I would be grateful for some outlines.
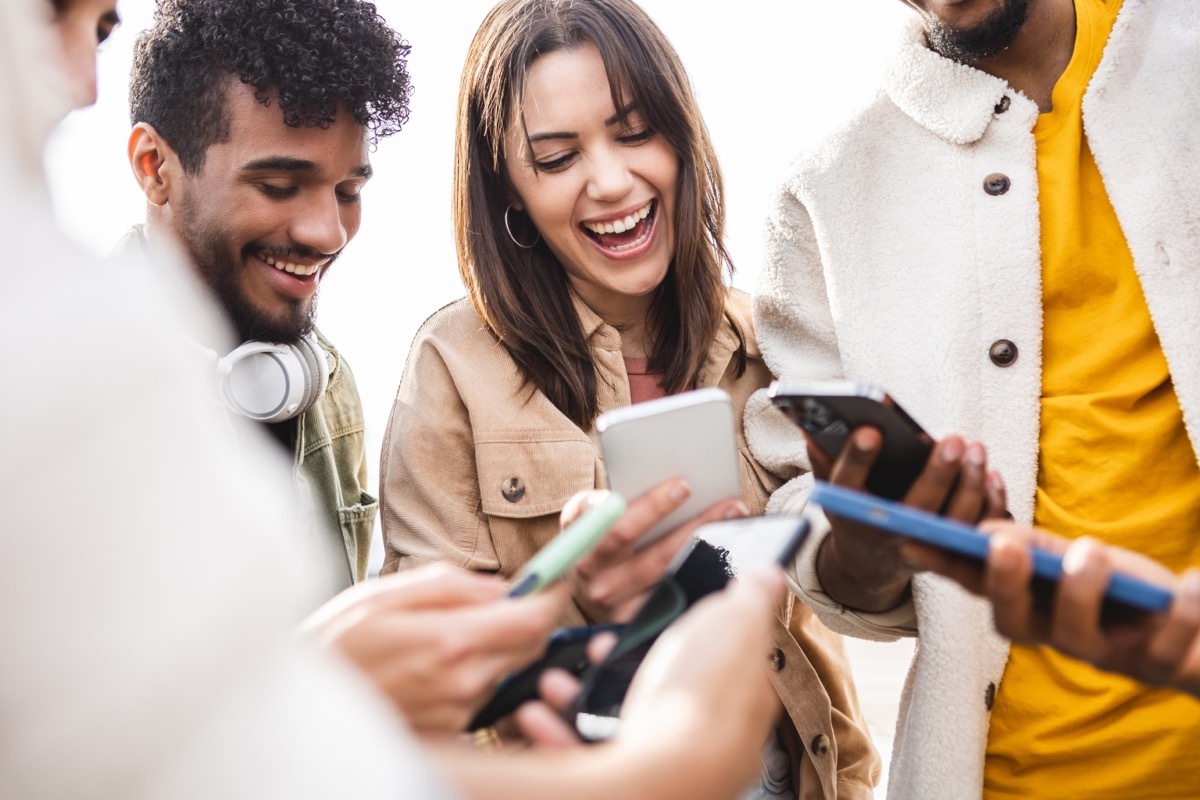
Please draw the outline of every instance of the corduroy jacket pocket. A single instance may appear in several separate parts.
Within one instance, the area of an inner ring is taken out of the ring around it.
[[[482,511],[490,516],[524,519],[560,512],[570,498],[577,492],[596,488],[596,450],[590,440],[564,439],[544,441],[525,439],[516,435],[476,441],[475,448]]]

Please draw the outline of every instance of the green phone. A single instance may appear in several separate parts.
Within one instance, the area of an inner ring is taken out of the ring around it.
[[[559,579],[577,562],[589,553],[621,517],[626,509],[626,502],[618,493],[610,492],[603,500],[589,509],[557,535],[520,569],[514,578],[508,593],[508,597],[520,597],[537,592]]]

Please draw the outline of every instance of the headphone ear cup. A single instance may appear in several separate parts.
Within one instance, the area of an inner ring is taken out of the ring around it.
[[[232,410],[253,420],[268,423],[276,423],[298,416],[316,404],[324,394],[328,386],[331,366],[315,335],[310,333],[294,344],[279,345],[260,342],[246,342],[223,359],[217,359],[218,374],[222,376],[221,393],[225,404]]]
[[[306,395],[301,410],[306,410],[316,404],[324,395],[328,387],[331,368],[326,353],[319,343],[315,334],[310,332],[298,341],[294,347],[306,371],[306,375],[309,379],[306,384]]]

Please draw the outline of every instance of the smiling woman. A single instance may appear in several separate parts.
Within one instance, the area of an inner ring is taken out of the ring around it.
[[[725,245],[722,174],[687,76],[671,43],[641,8],[628,0],[504,0],[487,15],[469,49],[459,96],[453,208],[458,258],[468,297],[441,310],[424,324],[412,347],[385,438],[381,490],[387,571],[439,560],[510,577],[558,531],[558,516],[573,493],[599,487],[604,472],[593,423],[603,411],[700,387],[720,386],[732,397],[737,421],[747,397],[770,380],[753,339],[748,297],[724,284],[731,270]],[[811,623],[811,612],[790,605],[774,628],[779,667],[772,673],[785,716],[778,740],[771,738],[757,796],[868,797],[879,765],[864,731],[840,638]],[[688,528],[639,550],[618,542],[586,560],[572,577],[574,606],[564,623],[625,621],[640,604]],[[750,459],[739,425],[742,502],[727,501],[705,512],[711,518],[760,512],[779,479]],[[816,738],[837,745],[811,756],[805,745]]]

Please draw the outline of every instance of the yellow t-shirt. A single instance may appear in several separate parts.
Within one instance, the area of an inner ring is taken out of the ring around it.
[[[1043,369],[1039,470],[1034,523],[1062,536],[1090,535],[1148,554],[1177,570],[1200,564],[1200,474],[1168,368],[1127,245],[1083,132],[1081,100],[1111,31],[1121,0],[1075,0],[1077,31],[1073,58],[1053,90],[1052,107],[1036,124],[1043,281]],[[1045,648],[1014,646],[992,711],[985,769],[985,798],[1200,798],[1200,702],[1176,692],[1153,689],[1104,673]]]

